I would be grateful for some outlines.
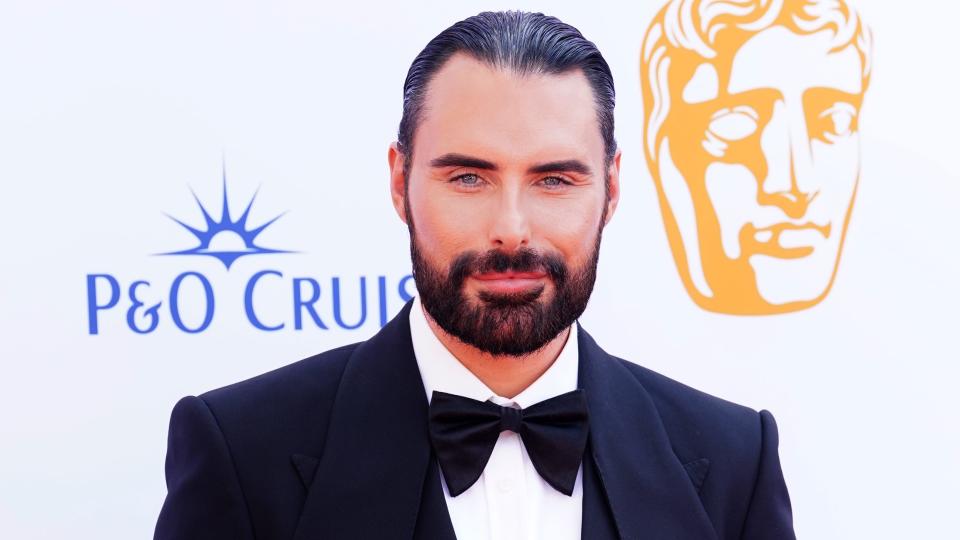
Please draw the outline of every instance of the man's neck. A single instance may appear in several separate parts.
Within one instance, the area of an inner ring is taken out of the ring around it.
[[[430,328],[439,340],[453,355],[457,360],[489,388],[499,396],[511,399],[522,392],[547,371],[559,355],[567,340],[570,329],[564,330],[539,350],[521,357],[491,355],[461,341],[441,328],[424,309],[426,320]]]

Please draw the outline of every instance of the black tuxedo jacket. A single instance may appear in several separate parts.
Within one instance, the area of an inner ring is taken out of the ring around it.
[[[428,404],[411,344],[408,303],[401,313],[370,340],[329,351],[243,382],[179,401],[172,412],[166,466],[168,494],[154,532],[157,540],[208,540],[455,539],[440,482],[439,469],[428,438]],[[779,464],[777,431],[773,417],[712,397],[604,352],[586,332],[579,331],[579,386],[586,391],[591,432],[584,460],[582,537],[586,540],[621,539],[725,539],[777,540],[794,538],[790,503]]]

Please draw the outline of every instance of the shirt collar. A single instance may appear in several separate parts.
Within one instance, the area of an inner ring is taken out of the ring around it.
[[[499,396],[491,390],[459,361],[440,341],[429,326],[418,296],[410,310],[410,325],[412,344],[428,401],[435,390],[467,397],[479,401],[492,401],[500,405],[514,404],[522,408],[576,389],[578,377],[578,340],[576,322],[572,325],[566,341],[557,358],[545,372],[529,386],[512,399]]]

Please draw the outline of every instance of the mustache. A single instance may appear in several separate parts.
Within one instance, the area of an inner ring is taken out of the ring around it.
[[[521,248],[513,252],[509,253],[498,250],[490,250],[482,254],[475,251],[469,251],[461,254],[450,264],[449,278],[450,282],[459,288],[467,277],[473,274],[512,272],[545,272],[559,287],[567,280],[568,271],[562,257],[555,253],[542,253],[529,248]]]

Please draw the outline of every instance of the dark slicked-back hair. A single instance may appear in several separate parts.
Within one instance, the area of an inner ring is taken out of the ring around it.
[[[456,23],[432,39],[411,64],[404,84],[403,113],[399,128],[398,139],[400,150],[406,157],[404,168],[408,176],[412,157],[414,134],[421,120],[427,86],[433,76],[454,53],[463,52],[496,68],[509,69],[520,74],[544,73],[559,74],[578,69],[582,71],[592,88],[596,104],[600,130],[605,144],[605,156],[608,164],[617,150],[614,135],[614,115],[615,93],[611,71],[598,49],[575,28],[553,17],[538,13],[510,11],[506,12],[484,12]]]

